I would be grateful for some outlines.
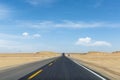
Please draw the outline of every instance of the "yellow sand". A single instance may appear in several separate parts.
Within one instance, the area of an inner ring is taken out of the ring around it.
[[[4,53],[5,54],[0,54],[0,69],[4,69],[15,66],[27,63],[41,60],[50,58],[60,56],[60,54],[51,52],[38,52],[36,53],[14,53],[12,54],[8,53],[10,54]]]
[[[71,57],[81,60],[82,63],[83,61],[83,63],[91,68],[92,68],[105,75],[113,80],[120,80],[120,53],[109,53],[95,52],[89,52],[89,53],[84,55],[78,54],[71,54]]]

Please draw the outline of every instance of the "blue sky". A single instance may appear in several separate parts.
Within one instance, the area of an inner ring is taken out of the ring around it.
[[[98,51],[113,51],[120,50],[120,43],[119,45],[120,37],[120,1],[118,0],[0,0],[0,52],[27,52],[46,51],[67,52],[77,52]]]

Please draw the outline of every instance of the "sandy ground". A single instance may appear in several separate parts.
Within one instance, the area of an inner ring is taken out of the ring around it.
[[[108,77],[112,80],[120,80],[120,53],[116,52],[118,53],[110,53],[112,54],[108,53],[96,52],[91,52],[83,55],[79,54],[71,54],[71,57],[77,59],[81,61],[84,65],[89,66],[89,68],[96,70],[98,72],[99,72],[107,77]]]
[[[120,52],[115,52],[110,54],[110,53],[94,52],[89,52],[89,53],[82,55],[84,54],[80,54],[76,53],[70,54],[70,57],[74,58],[78,60],[82,63],[90,68],[95,70],[95,71],[99,72],[107,77],[108,77],[112,80],[120,80]],[[0,69],[4,69],[9,68],[15,66],[17,66],[23,64],[32,62],[36,61],[50,58],[60,56],[60,54],[52,52],[39,52],[35,53],[17,53],[9,54],[5,53],[7,54],[3,53],[5,54],[0,54]]]
[[[15,66],[17,66],[23,64],[32,62],[46,59],[54,57],[60,56],[60,54],[52,52],[38,52],[36,53],[8,53],[10,54],[5,53],[1,53],[0,56],[0,70],[1,70]]]

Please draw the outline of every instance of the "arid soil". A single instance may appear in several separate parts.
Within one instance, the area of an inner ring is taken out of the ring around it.
[[[70,56],[71,57],[79,61],[86,66],[102,74],[103,75],[104,75],[112,80],[120,80],[120,52],[109,53],[97,52],[89,52],[85,54],[75,53],[71,53]],[[35,53],[11,53],[13,54],[9,53],[10,54],[6,53],[1,53],[0,56],[0,69],[4,69],[9,68],[15,66],[17,66],[23,64],[32,62],[40,60],[42,60],[54,57],[56,57],[62,55],[57,53],[51,52],[39,52]]]
[[[52,52],[38,52],[36,53],[1,53],[0,56],[0,69],[4,69],[9,68],[15,66],[17,66],[23,64],[32,62],[46,59],[54,57],[60,56],[60,54]]]
[[[107,77],[108,77],[112,80],[120,80],[120,53],[118,52],[114,53],[116,52],[112,53],[109,53],[97,52],[90,52],[85,54],[73,53],[72,52],[71,57],[77,59],[78,60],[85,65],[94,70],[95,70],[100,73],[106,76]]]

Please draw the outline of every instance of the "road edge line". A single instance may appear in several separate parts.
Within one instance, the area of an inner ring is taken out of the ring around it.
[[[95,75],[103,80],[108,80],[98,74],[92,70],[88,68],[74,60],[71,61],[73,61],[77,64],[79,65],[88,71]]]

